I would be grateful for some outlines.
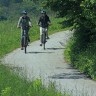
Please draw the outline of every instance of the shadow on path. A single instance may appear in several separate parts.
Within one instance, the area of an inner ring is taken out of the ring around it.
[[[27,54],[42,54],[49,53],[50,54],[55,52],[27,52]]]
[[[61,50],[66,48],[46,48],[46,49],[51,50],[60,50],[61,49]]]
[[[83,74],[79,72],[73,72],[71,73],[64,73],[58,74],[51,76],[49,76],[49,78],[56,79],[86,79],[86,76]]]

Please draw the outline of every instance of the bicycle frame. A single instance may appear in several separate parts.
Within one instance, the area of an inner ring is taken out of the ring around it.
[[[22,44],[24,48],[25,53],[26,53],[27,49],[26,50],[28,43],[28,35],[26,30],[23,30],[22,43]]]
[[[44,51],[45,49],[46,37],[46,31],[47,29],[46,28],[42,28],[42,30],[41,41],[43,45]]]

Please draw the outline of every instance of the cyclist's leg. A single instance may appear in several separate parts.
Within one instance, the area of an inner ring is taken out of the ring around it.
[[[30,42],[29,31],[29,26],[26,31],[27,31],[27,34],[28,42]]]
[[[40,27],[40,46],[42,46],[42,27]]]
[[[48,32],[48,27],[46,27],[46,38],[49,39]]]
[[[45,29],[44,27],[45,37],[45,42],[47,42],[46,38],[47,36],[47,30],[48,32],[47,26]]]
[[[27,27],[26,30],[27,41],[30,42],[29,33],[29,27]]]
[[[21,27],[21,50],[23,50],[23,43],[24,43],[23,39],[24,33],[24,31]]]

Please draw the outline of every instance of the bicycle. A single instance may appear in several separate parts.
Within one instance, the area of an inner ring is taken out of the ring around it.
[[[41,38],[41,42],[43,45],[43,49],[45,50],[46,38],[46,33],[47,29],[46,28],[42,28],[42,33]]]
[[[23,32],[24,32],[22,38],[22,42],[21,40],[22,45],[24,48],[25,55],[27,52],[28,40],[28,35],[27,30],[24,29]]]

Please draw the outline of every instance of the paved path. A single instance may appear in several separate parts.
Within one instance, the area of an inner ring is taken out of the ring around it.
[[[46,44],[46,50],[43,50],[43,48],[39,46],[39,41],[36,41],[31,44],[28,47],[28,53],[26,54],[25,55],[23,50],[22,52],[19,48],[11,53],[5,56],[2,60],[3,63],[9,66],[12,66],[17,67],[21,70],[22,68],[25,75],[26,72],[26,76],[28,79],[37,78],[42,78],[45,84],[48,84],[49,81],[51,80],[51,81],[56,83],[56,87],[57,89],[62,91],[63,92],[65,90],[72,94],[74,96],[96,96],[96,82],[91,80],[87,78],[77,70],[72,68],[70,65],[65,62],[64,57],[64,51],[66,43],[70,37],[72,32],[70,31],[64,31],[66,32],[61,32],[51,35],[50,38]],[[83,94],[85,95],[82,95]]]

